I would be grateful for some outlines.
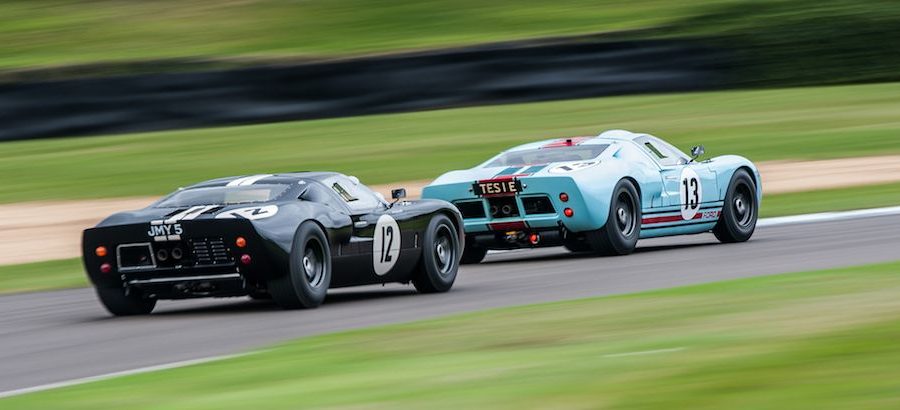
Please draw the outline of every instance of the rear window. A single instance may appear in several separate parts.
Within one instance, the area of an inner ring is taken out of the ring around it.
[[[259,184],[261,185],[229,186],[192,188],[175,192],[155,205],[158,207],[186,207],[204,205],[228,205],[267,202],[277,200],[288,190],[289,186],[284,184]]]
[[[557,162],[565,162],[587,160],[593,159],[597,157],[608,148],[608,144],[600,145],[586,145],[563,147],[542,148],[529,150],[513,151],[504,153],[484,166],[488,167],[542,165]]]

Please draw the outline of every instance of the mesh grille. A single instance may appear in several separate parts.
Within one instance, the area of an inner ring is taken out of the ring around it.
[[[223,238],[198,238],[190,240],[191,249],[194,256],[196,265],[216,265],[231,264],[235,261],[229,254]]]

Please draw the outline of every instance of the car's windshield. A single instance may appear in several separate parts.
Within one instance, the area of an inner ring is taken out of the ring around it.
[[[595,159],[610,145],[606,144],[601,145],[585,145],[562,147],[543,148],[505,152],[485,165],[487,167],[514,166],[537,165],[542,165],[555,162],[565,162]]]
[[[276,200],[288,190],[289,185],[281,184],[262,184],[258,185],[203,187],[185,189],[174,193],[156,204],[156,207],[185,207],[203,205],[227,205],[266,202]]]

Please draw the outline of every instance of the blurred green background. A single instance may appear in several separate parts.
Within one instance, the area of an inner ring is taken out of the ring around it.
[[[390,52],[600,32],[610,39],[693,38],[733,51],[740,82],[749,85],[788,85],[900,80],[896,67],[900,59],[900,3],[893,0],[738,0],[678,1],[652,0],[615,1],[605,0],[512,1],[434,0],[412,2],[401,0],[214,1],[208,0],[160,1],[96,0],[92,1],[15,0],[0,2],[0,70],[88,63],[181,58],[217,60],[220,64],[263,61],[274,58],[314,58]],[[177,69],[176,62],[158,62],[156,70]],[[112,71],[134,69],[105,67]]]

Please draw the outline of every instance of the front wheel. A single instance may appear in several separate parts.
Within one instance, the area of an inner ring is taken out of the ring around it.
[[[140,293],[127,293],[125,288],[96,288],[96,292],[100,301],[111,314],[118,316],[145,315],[151,313],[157,303],[157,299],[144,298]]]
[[[595,253],[606,256],[623,255],[633,253],[639,238],[642,214],[639,196],[636,188],[631,181],[624,179],[618,182],[614,189],[610,202],[609,213],[606,224],[598,230],[590,231],[585,234],[585,241]]]
[[[752,179],[746,170],[740,169],[732,177],[726,195],[722,213],[713,231],[717,239],[724,243],[746,242],[754,232],[758,216],[756,186]]]
[[[281,307],[285,309],[314,308],[322,304],[325,298],[331,279],[331,257],[329,243],[325,234],[319,226],[313,222],[307,221],[300,225],[295,234],[290,255],[289,272],[281,277],[270,280],[268,284],[268,291],[274,301]]]
[[[422,255],[418,270],[412,280],[413,285],[420,293],[435,293],[448,291],[452,286],[456,278],[460,259],[460,248],[458,231],[450,219],[444,215],[436,215],[431,220],[424,235]]]

